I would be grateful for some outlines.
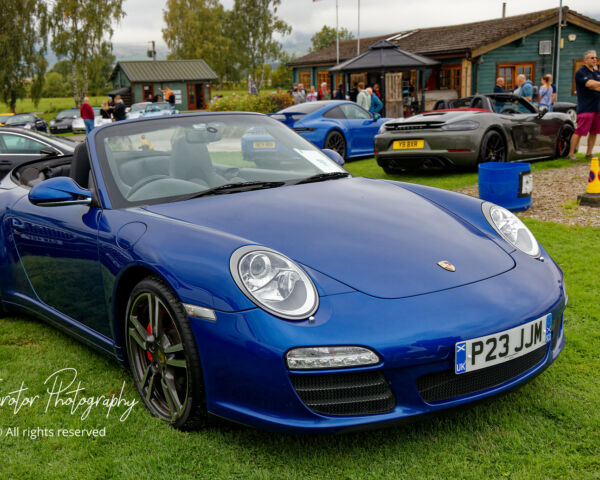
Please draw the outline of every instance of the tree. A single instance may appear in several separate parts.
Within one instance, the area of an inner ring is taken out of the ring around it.
[[[105,40],[105,37],[111,38],[113,33],[112,25],[114,21],[119,21],[125,14],[122,7],[123,0],[55,0],[51,16],[51,22],[53,35],[52,46],[57,55],[67,58],[71,63],[71,78],[73,89],[73,95],[76,106],[80,105],[84,96],[88,94],[89,80],[89,66],[94,57],[111,49],[110,41]],[[78,70],[81,74],[81,78],[78,82]]]
[[[289,89],[293,82],[293,71],[286,65],[295,58],[287,53],[283,52],[280,58],[280,63],[276,69],[272,72],[271,77],[272,87],[280,87]]]
[[[314,52],[323,48],[331,45],[336,43],[336,32],[335,28],[324,25],[321,30],[311,37],[312,45],[308,52]],[[345,28],[339,29],[339,40],[350,40],[355,38],[352,32]]]
[[[279,58],[282,53],[282,47],[280,43],[273,39],[273,34],[285,35],[291,33],[291,27],[276,16],[278,6],[282,0],[235,0],[233,9],[231,14],[229,27],[234,43],[231,59],[244,73],[252,76],[255,80],[258,89],[260,90],[264,80],[264,65]]]
[[[167,27],[162,30],[164,39],[171,52],[167,58],[174,59],[203,59],[215,71],[221,82],[227,76],[229,60],[229,53],[232,42],[225,32],[228,14],[218,0],[167,0],[166,9],[162,12]]]
[[[31,78],[30,95],[36,105],[41,97],[44,81],[44,75],[47,64],[44,57],[47,41],[47,12],[45,3],[41,0],[4,0],[2,4],[2,15],[0,15],[0,57],[1,61],[0,76],[0,96],[13,112],[15,112],[17,99],[26,97],[26,82]]]

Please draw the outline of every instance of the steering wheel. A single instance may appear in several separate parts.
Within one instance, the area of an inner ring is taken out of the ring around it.
[[[130,189],[127,194],[127,198],[129,198],[135,193],[143,187],[153,182],[158,180],[168,178],[172,178],[168,175],[160,174],[156,174],[142,179],[135,183]]]
[[[518,109],[516,107],[512,106],[506,106],[508,107],[504,107],[501,113],[519,113]]]

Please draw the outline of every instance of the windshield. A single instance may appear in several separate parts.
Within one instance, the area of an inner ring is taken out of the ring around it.
[[[138,103],[132,105],[130,111],[133,112],[143,111],[149,104],[147,103]]]
[[[4,123],[6,120],[6,119],[11,117],[12,115],[13,114],[8,114],[6,115],[0,115],[0,123]]]
[[[80,114],[79,110],[75,109],[71,109],[67,110],[63,110],[59,112],[56,116],[56,119],[59,120],[67,118],[76,118],[80,116]]]
[[[155,111],[168,110],[172,107],[169,103],[165,102],[166,103],[155,103],[147,105],[146,110],[148,112]]]
[[[15,115],[11,117],[10,117],[4,122],[6,125],[10,125],[26,123],[35,121],[33,115],[27,114],[23,114],[25,115]]]
[[[313,145],[279,122],[262,115],[244,114],[208,114],[178,117],[164,117],[155,120],[134,122],[104,128],[95,135],[96,149],[111,202],[115,208],[175,201],[224,185],[250,183],[254,186],[263,183],[270,188],[324,173],[346,172],[342,168]]]

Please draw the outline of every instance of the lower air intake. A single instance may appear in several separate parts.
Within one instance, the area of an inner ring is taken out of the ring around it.
[[[386,413],[392,411],[396,404],[396,400],[387,381],[381,372],[361,372],[357,373],[290,375],[291,381],[297,393],[306,406],[317,413],[328,415],[343,415],[348,416]]]
[[[536,366],[545,358],[547,346],[545,345],[523,356],[504,363],[467,373],[457,375],[452,371],[445,371],[423,376],[417,379],[417,387],[420,394],[425,401],[429,403],[451,400],[458,397],[471,394],[497,386],[519,376]]]

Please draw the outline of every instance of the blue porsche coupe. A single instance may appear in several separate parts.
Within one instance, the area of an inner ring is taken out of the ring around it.
[[[272,115],[275,118],[281,121],[318,147],[336,151],[345,159],[368,156],[374,156],[374,138],[383,124],[391,119],[382,117],[378,114],[371,114],[353,101],[330,100],[328,101],[307,102],[286,108]]]
[[[213,415],[260,428],[297,432],[326,432],[399,421],[483,399],[511,389],[538,375],[554,361],[564,347],[563,314],[568,298],[560,269],[521,221],[502,207],[467,196],[424,186],[352,176],[325,153],[276,120],[256,113],[182,115],[120,122],[95,129],[70,157],[47,157],[17,166],[0,183],[0,303],[3,312],[21,311],[44,319],[128,366],[144,404],[152,414],[179,429],[200,429]],[[246,159],[244,136],[258,127],[281,145],[281,163],[265,168]]]

